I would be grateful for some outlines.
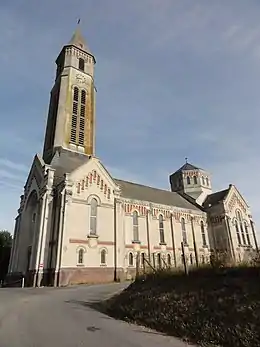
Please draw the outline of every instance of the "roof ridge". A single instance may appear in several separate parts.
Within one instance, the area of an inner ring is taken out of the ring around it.
[[[172,191],[160,188],[150,186],[143,184],[138,183],[131,181],[120,179],[113,177],[114,180],[121,181],[132,184],[137,185],[143,187],[151,188],[152,189],[159,190],[171,193],[175,193],[177,194],[176,192],[172,192]]]

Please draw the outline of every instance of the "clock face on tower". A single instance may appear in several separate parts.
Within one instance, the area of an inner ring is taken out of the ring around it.
[[[87,78],[82,74],[78,74],[80,73],[76,74],[76,81],[80,84],[85,85],[89,84],[87,82]]]

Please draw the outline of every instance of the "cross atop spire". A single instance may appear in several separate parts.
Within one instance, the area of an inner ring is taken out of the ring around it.
[[[188,162],[188,158],[186,156],[185,159],[186,165]]]

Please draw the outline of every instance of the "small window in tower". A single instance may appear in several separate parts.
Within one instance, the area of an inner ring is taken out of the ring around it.
[[[209,180],[207,176],[206,179],[206,185],[209,186]]]
[[[80,58],[79,57],[79,62],[78,66],[79,70],[84,71],[85,63],[84,59]]]
[[[190,181],[190,177],[188,175],[187,179],[187,183],[189,186],[191,182]]]
[[[203,176],[202,176],[201,180],[202,178],[202,185],[205,185],[205,180]]]
[[[193,178],[194,184],[197,184],[197,177],[195,175]]]

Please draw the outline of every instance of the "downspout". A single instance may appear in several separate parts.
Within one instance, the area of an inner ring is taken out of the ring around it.
[[[62,218],[60,234],[60,250],[59,248],[58,270],[56,286],[59,286],[60,278],[60,271],[61,267],[62,253],[63,242],[64,226],[65,213],[66,195],[66,190],[65,188],[62,204]]]
[[[173,215],[171,212],[170,217],[170,225],[171,229],[172,245],[173,251],[174,265],[176,268],[177,264],[176,256],[175,243],[174,235],[173,220]]]
[[[198,255],[196,242],[194,228],[194,217],[195,216],[191,215],[191,220],[192,232],[193,240],[193,244],[195,255],[196,264],[197,268],[199,266]]]
[[[117,200],[118,199],[114,198],[114,281],[117,282]]]

